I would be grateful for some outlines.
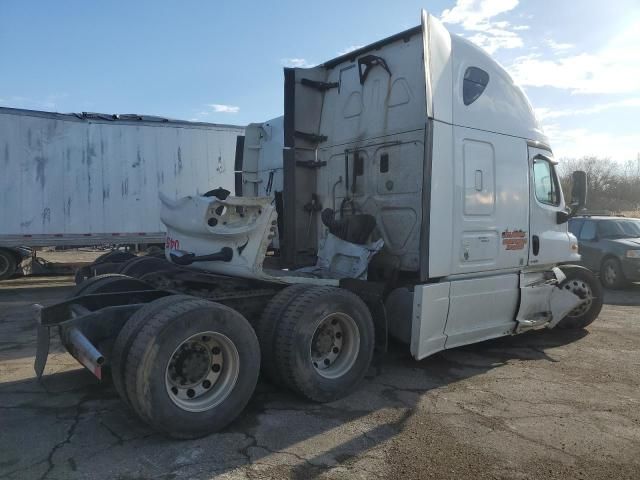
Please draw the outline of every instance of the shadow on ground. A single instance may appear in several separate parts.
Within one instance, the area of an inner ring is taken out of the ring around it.
[[[618,290],[614,290],[604,289],[604,303],[609,305],[628,306],[640,306],[640,283],[634,283],[622,289]]]
[[[100,383],[83,369],[55,373],[56,369],[73,364],[74,360],[64,353],[54,354],[48,375],[39,383],[33,378],[0,384],[0,422],[3,439],[0,443],[0,478],[62,478],[79,477],[132,479],[153,478],[210,478],[215,474],[231,473],[246,465],[260,465],[266,475],[313,479],[327,470],[367,459],[370,451],[402,431],[424,393],[482,374],[513,361],[555,361],[544,350],[575,342],[587,335],[586,331],[541,331],[489,341],[440,353],[419,362],[411,358],[405,346],[392,343],[388,354],[381,358],[357,391],[345,399],[327,404],[316,404],[305,401],[262,381],[244,413],[223,432],[197,440],[179,441],[164,438],[139,421],[121,401],[108,381]],[[366,475],[375,476],[380,472],[366,472],[366,462],[358,468]],[[0,351],[0,362],[8,358]]]

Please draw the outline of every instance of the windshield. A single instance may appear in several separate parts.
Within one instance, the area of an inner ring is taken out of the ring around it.
[[[640,220],[627,219],[623,220],[606,220],[599,222],[598,228],[599,236],[603,238],[640,238]]]

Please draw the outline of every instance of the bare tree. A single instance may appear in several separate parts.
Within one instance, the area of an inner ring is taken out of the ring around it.
[[[607,158],[599,158],[592,155],[578,159],[562,159],[559,164],[559,173],[563,189],[567,198],[571,196],[571,175],[573,171],[578,170],[586,171],[588,178],[588,187],[589,191],[587,203],[587,209],[593,211],[606,210],[614,213],[640,211],[640,173],[635,162],[628,162],[624,164],[618,164]]]

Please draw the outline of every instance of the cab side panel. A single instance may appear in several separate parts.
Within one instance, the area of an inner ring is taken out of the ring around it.
[[[453,174],[455,189],[453,201],[453,235],[450,274],[468,273],[521,268],[527,264],[529,225],[527,159],[527,146],[524,140],[508,136],[454,126],[454,145]]]

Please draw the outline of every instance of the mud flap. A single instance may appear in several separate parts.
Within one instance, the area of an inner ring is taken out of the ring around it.
[[[558,287],[566,277],[559,268],[553,268],[552,271],[542,272],[534,272],[520,273],[520,287],[521,295],[519,311],[516,318],[517,322],[516,333],[521,333],[528,330],[543,328],[553,328],[572,310],[582,301],[579,297],[569,291]]]

